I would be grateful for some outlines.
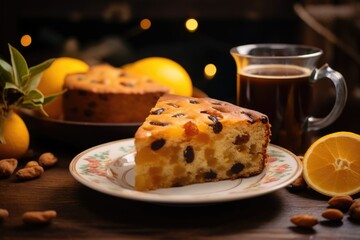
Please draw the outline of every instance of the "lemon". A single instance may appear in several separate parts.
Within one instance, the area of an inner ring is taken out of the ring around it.
[[[19,158],[23,156],[27,151],[29,147],[30,139],[29,133],[27,128],[24,122],[19,115],[12,111],[6,118],[4,124],[4,133],[5,143],[0,144],[0,159],[9,158]]]
[[[124,69],[135,74],[146,76],[153,80],[170,88],[170,93],[185,96],[192,96],[193,87],[191,79],[189,75],[185,69],[178,63],[170,59],[161,57],[150,57],[141,59],[133,63],[129,64],[123,66]]]
[[[61,92],[63,90],[63,86],[66,75],[73,73],[77,73],[84,72],[88,71],[89,65],[83,61],[75,58],[65,57],[59,57],[54,61],[50,67],[43,72],[40,82],[37,88],[46,96],[47,95]],[[49,117],[54,118],[61,118],[62,114],[62,96],[58,96],[55,100],[51,102],[44,106],[44,110],[48,113]]]
[[[322,137],[313,143],[306,152],[303,159],[303,176],[308,185],[314,190],[324,195],[331,196],[335,196],[352,195],[360,192],[360,157],[359,153],[360,145],[360,135],[349,132],[336,132]]]

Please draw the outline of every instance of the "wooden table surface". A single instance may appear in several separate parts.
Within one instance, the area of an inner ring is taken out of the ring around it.
[[[335,223],[327,221],[321,217],[321,212],[327,208],[327,198],[309,189],[296,193],[291,193],[285,188],[266,195],[237,201],[206,205],[182,206],[166,205],[129,200],[111,196],[93,190],[77,182],[71,175],[68,168],[73,157],[84,149],[77,149],[48,141],[37,142],[33,148],[37,154],[48,151],[54,153],[59,159],[58,164],[47,170],[40,178],[24,182],[18,181],[14,175],[6,179],[0,179],[0,208],[6,208],[11,215],[0,224],[0,239],[169,239],[294,239],[360,239],[360,221],[353,221],[346,215],[342,222]],[[24,225],[21,220],[21,215],[27,211],[51,210],[57,210],[58,216],[49,225],[37,226]],[[291,216],[302,213],[309,213],[318,217],[321,222],[312,229],[302,229],[294,226],[289,220]]]

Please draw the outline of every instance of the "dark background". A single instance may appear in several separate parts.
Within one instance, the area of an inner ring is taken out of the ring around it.
[[[177,0],[169,1],[155,0],[151,1],[129,0],[120,1],[108,0],[89,0],[85,1],[71,0],[53,1],[35,0],[31,1],[7,0],[0,0],[0,57],[9,60],[7,42],[18,48],[28,61],[30,66],[52,57],[67,56],[80,58],[91,64],[106,62],[118,66],[149,56],[162,56],[175,60],[187,70],[195,86],[207,93],[210,97],[235,102],[236,71],[235,63],[229,53],[230,48],[241,44],[270,42],[307,44],[323,48],[325,53],[320,61],[320,65],[327,62],[335,69],[341,72],[346,79],[349,90],[349,99],[343,114],[336,123],[323,131],[347,130],[360,133],[360,70],[360,2],[356,0],[293,1],[289,0],[245,0]],[[317,100],[314,111],[317,116],[325,115],[332,107],[334,94],[330,83],[324,82],[314,89]],[[211,81],[204,76],[203,69],[208,62],[217,66],[217,73]],[[188,33],[183,24],[187,18],[196,18],[199,24],[197,31]],[[32,44],[28,47],[20,46],[20,37],[29,33],[32,37]],[[139,21],[144,18],[149,18],[153,24],[149,30],[140,30]]]

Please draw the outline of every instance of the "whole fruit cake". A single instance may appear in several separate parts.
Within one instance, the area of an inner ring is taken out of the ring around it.
[[[150,109],[155,105],[160,96],[170,91],[169,88],[153,81],[149,78],[132,74],[120,68],[116,68],[107,64],[101,64],[90,68],[90,70],[84,73],[70,74],[66,76],[64,86],[67,90],[64,94],[63,104],[65,120],[106,123],[120,123],[143,122],[149,113]]]
[[[267,150],[270,134],[270,125],[267,116],[255,111],[239,107],[229,103],[209,98],[200,98],[188,97],[166,94],[160,98],[148,117],[135,134],[135,146],[136,150],[135,163],[135,189],[142,191],[153,190],[161,188],[189,185],[190,184],[253,176],[263,172],[268,155]]]

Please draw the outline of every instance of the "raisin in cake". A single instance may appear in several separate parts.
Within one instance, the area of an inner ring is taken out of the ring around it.
[[[131,74],[120,68],[116,68],[110,65],[104,64],[91,67],[87,73],[71,74],[66,76],[64,86],[67,90],[64,95],[63,105],[64,113],[64,119],[74,121],[93,122],[108,123],[143,122],[149,113],[150,109],[155,105],[160,96],[170,91],[169,88],[154,82],[147,78]]]
[[[135,189],[142,191],[206,182],[243,177],[248,177],[259,174],[263,171],[267,157],[267,147],[269,143],[270,127],[267,116],[255,111],[239,107],[229,103],[209,98],[191,98],[167,94],[159,99],[156,105],[151,111],[145,122],[140,126],[135,135],[135,146],[137,153],[135,157]]]

